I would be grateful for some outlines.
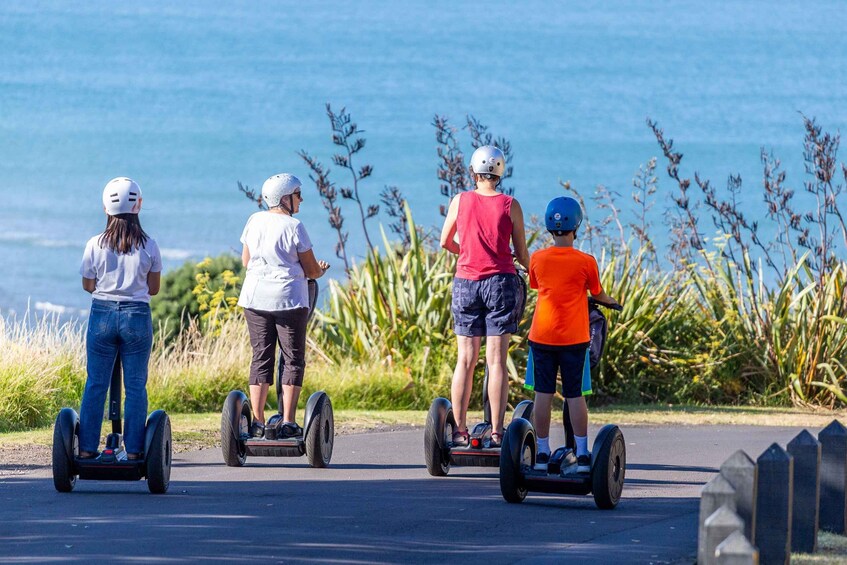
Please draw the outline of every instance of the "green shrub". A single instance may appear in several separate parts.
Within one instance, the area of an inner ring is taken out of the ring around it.
[[[234,285],[227,282],[226,272],[242,281],[245,271],[240,257],[227,253],[214,258],[208,258],[200,263],[188,262],[178,268],[163,275],[160,293],[151,299],[151,308],[155,327],[163,330],[168,339],[188,327],[191,319],[200,317],[203,313],[201,303],[193,292],[198,284],[198,276],[208,276],[204,283],[205,288],[214,289],[226,289],[225,297],[237,297],[240,290],[240,284]]]

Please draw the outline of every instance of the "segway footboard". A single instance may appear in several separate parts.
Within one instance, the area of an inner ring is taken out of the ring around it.
[[[522,474],[522,484],[526,490],[533,492],[538,492],[556,494],[586,495],[592,492],[592,481],[589,475],[580,476],[578,475],[548,475],[546,471],[531,469],[527,469]]]
[[[247,440],[245,444],[248,455],[253,456],[295,457],[302,456],[305,452],[305,445],[302,438],[289,438],[291,439],[269,440],[260,439],[254,440]]]
[[[466,447],[454,447],[450,449],[450,461],[452,465],[476,467],[499,467],[500,448],[481,448],[477,449]]]
[[[92,460],[77,459],[76,464],[79,474],[79,479],[90,480],[136,481],[145,477],[145,471],[144,460],[132,460],[116,461],[109,463],[101,462],[96,459]]]

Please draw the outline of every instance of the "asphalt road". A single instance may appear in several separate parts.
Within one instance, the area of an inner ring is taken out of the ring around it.
[[[220,561],[398,563],[418,562],[507,563],[515,562],[664,563],[693,562],[696,554],[696,526],[700,489],[735,450],[744,449],[754,459],[775,440],[784,446],[801,429],[730,426],[662,427],[624,426],[628,460],[624,498],[614,511],[596,510],[592,497],[530,494],[523,504],[507,504],[500,495],[496,468],[453,468],[448,478],[430,478],[423,465],[422,429],[338,436],[330,469],[309,469],[304,458],[250,458],[245,468],[226,468],[217,448],[180,454],[175,460],[170,489],[166,495],[150,495],[144,482],[131,483],[79,481],[73,494],[56,493],[48,468],[0,479],[0,562],[18,563],[102,560],[156,562]]]

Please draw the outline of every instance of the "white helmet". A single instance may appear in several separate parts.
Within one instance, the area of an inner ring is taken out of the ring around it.
[[[478,148],[472,155],[470,168],[473,173],[480,174],[490,174],[502,177],[505,171],[506,161],[503,151],[494,146],[487,145]]]
[[[290,174],[282,173],[270,177],[264,183],[261,191],[263,199],[269,208],[279,207],[283,197],[295,193],[301,186],[301,181],[296,177]]]
[[[107,214],[111,216],[129,213],[138,214],[141,208],[142,195],[139,185],[131,179],[126,177],[117,177],[108,182],[103,191],[102,202]]]

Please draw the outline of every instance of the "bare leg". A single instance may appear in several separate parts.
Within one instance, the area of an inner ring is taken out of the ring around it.
[[[487,336],[486,341],[486,361],[488,368],[488,389],[489,401],[491,406],[492,432],[501,434],[504,427],[504,420],[508,397],[509,382],[507,370],[508,347],[511,333],[499,336]]]
[[[451,400],[458,431],[465,431],[467,427],[467,409],[472,388],[473,374],[478,359],[481,342],[481,337],[457,336],[458,350],[457,362],[453,377],[451,391]]]
[[[535,397],[535,404],[533,412],[536,433],[538,438],[545,438],[549,437],[552,403],[553,394],[536,392]]]
[[[575,436],[587,436],[588,414],[587,405],[583,396],[567,399],[571,423],[573,427]],[[536,419],[539,417],[536,412]],[[549,427],[549,418],[548,425]]]
[[[250,396],[254,420],[260,423],[265,424],[264,408],[267,400],[269,384],[251,385],[249,386],[250,392]]]
[[[282,413],[284,422],[295,422],[297,404],[302,387],[293,385],[282,385],[283,391]]]

